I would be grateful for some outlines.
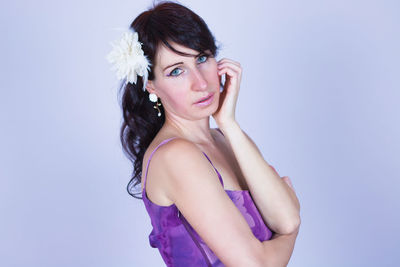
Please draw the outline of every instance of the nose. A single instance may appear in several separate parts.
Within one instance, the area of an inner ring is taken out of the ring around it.
[[[203,90],[207,88],[207,81],[204,77],[203,73],[199,70],[196,68],[194,68],[193,72],[194,80],[193,85],[195,89]]]

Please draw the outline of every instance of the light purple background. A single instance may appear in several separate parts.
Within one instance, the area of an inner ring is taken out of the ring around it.
[[[400,242],[399,168],[400,32],[400,5],[398,1],[225,1],[180,1],[201,15],[223,47],[218,58],[230,58],[242,64],[243,74],[236,114],[239,124],[254,140],[267,160],[282,176],[287,175],[291,177],[301,203],[302,225],[289,266],[295,267],[360,266],[398,266]],[[0,8],[1,47],[0,148],[0,266],[97,266],[164,266],[159,252],[149,246],[150,220],[142,202],[129,196],[125,190],[132,164],[123,155],[119,139],[121,113],[116,94],[118,82],[104,56],[111,50],[110,42],[120,37],[121,32],[113,28],[127,28],[132,20],[150,5],[152,1],[2,1]]]

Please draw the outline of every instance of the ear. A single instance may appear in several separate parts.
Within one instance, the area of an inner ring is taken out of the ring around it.
[[[153,81],[149,80],[148,80],[145,89],[146,87],[146,90],[150,93],[155,93],[155,89]]]

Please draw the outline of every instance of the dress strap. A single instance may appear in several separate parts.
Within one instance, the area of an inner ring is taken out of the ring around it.
[[[215,129],[217,130],[224,136],[223,132],[218,128]]]
[[[166,139],[161,142],[160,143],[152,152],[147,162],[146,167],[146,171],[143,183],[143,187],[142,194],[145,190],[147,176],[149,165],[149,163],[151,159],[153,156],[153,155],[158,148],[169,141],[177,137],[172,137],[167,139]]]
[[[222,185],[223,188],[224,186],[223,181],[221,176],[220,174],[213,164],[209,158],[204,151],[203,153],[209,161],[215,170],[217,174]]]

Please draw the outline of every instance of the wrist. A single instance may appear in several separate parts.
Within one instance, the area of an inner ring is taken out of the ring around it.
[[[219,125],[218,125],[220,129],[224,134],[225,135],[227,134],[225,133],[232,132],[230,131],[235,130],[239,128],[240,130],[240,126],[235,120],[228,123],[226,123]]]

